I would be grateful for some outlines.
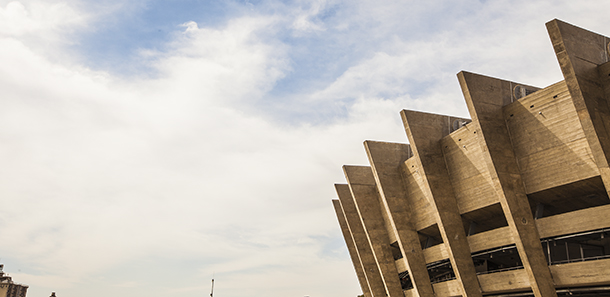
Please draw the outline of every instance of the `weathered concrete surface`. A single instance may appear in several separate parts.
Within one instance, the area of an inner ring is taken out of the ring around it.
[[[373,297],[382,297],[386,296],[385,287],[370,244],[366,234],[348,185],[346,184],[336,184],[335,188],[342,206],[343,211],[351,233],[366,280],[366,286]]]
[[[488,178],[488,169],[485,163],[480,161],[483,157],[483,152],[472,124],[468,124],[446,136],[442,139],[440,144],[442,148],[450,181],[453,186],[460,214],[465,213],[497,203],[498,199],[492,184]]]
[[[531,285],[529,281],[528,275],[524,269],[520,269],[488,274],[483,274],[478,276],[483,292],[487,293],[492,291],[494,294],[503,293],[514,291],[520,291],[529,289]]]
[[[344,166],[344,172],[358,212],[360,217],[368,240],[371,247],[385,287],[386,293],[391,297],[400,297],[403,295],[399,277],[394,261],[389,239],[388,231],[381,206],[371,168],[364,166]]]
[[[599,175],[599,171],[595,163],[576,111],[565,82],[559,82],[508,105],[503,108],[503,114],[517,162],[518,168],[525,186],[526,194],[540,191]]]
[[[513,97],[513,87],[520,84],[466,72],[460,72],[458,76],[475,129],[478,133],[479,144],[485,152],[481,161],[486,163],[489,172],[488,179],[493,184],[505,215],[522,262],[529,277],[530,283],[535,296],[542,297],[552,297],[557,296],[553,283],[552,277],[548,268],[529,203],[518,167],[511,143],[511,139],[504,120],[502,109]]]
[[[334,198],[332,201],[339,223],[340,227],[348,248],[349,253],[361,287],[363,293],[365,297],[371,297],[372,295],[370,289],[367,284],[366,276],[365,276],[362,264],[358,255],[357,248],[350,230],[343,210],[340,201]]]
[[[472,253],[484,250],[508,245],[514,243],[514,239],[512,237],[512,233],[509,226],[499,228],[476,234],[468,237],[469,245]]]
[[[427,264],[449,258],[449,254],[448,252],[445,244],[439,244],[434,246],[427,248],[423,251],[424,257]]]
[[[610,228],[610,205],[605,205],[592,208],[583,209],[549,217],[538,219],[536,223],[540,234],[540,238],[544,238],[566,234],[575,233],[604,228]]]
[[[462,296],[462,287],[459,281],[457,280],[450,280],[452,281],[447,281],[439,283],[434,284],[433,286],[436,296],[441,297],[453,297]]]
[[[610,189],[610,169],[608,163],[608,159],[610,155],[610,110],[605,91],[607,87],[607,81],[600,78],[598,67],[608,61],[607,45],[610,41],[607,37],[600,35],[558,20],[552,20],[546,24],[549,35],[573,102],[584,132],[607,190]]]
[[[434,210],[424,192],[427,187],[422,179],[423,175],[419,171],[421,167],[415,158],[410,158],[404,162],[400,168],[404,183],[405,189],[405,195],[412,212],[411,215],[411,220],[414,227],[417,231],[425,229],[437,223],[434,214]]]
[[[387,213],[399,247],[403,256],[402,260],[408,270],[415,289],[415,293],[419,296],[434,296],[423,253],[420,244],[419,236],[411,221],[411,210],[405,196],[405,187],[401,172],[400,167],[412,154],[409,146],[404,144],[369,141],[365,141],[364,145],[366,150],[383,207]]]
[[[406,132],[418,166],[425,185],[424,193],[433,208],[437,219],[437,223],[447,250],[456,277],[461,296],[482,296],[476,275],[473,262],[470,256],[470,251],[451,183],[446,183],[449,179],[439,142],[443,137],[449,134],[452,121],[459,118],[449,117],[412,111],[404,110],[401,113]]]
[[[601,284],[606,285],[610,284],[610,259],[604,259],[604,260],[581,262],[571,263],[551,266],[550,268],[555,280],[557,286],[584,286],[599,285]]]

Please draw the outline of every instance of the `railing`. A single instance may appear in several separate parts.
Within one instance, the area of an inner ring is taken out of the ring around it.
[[[487,271],[479,272],[477,272],[477,275],[480,275],[494,273],[508,271],[522,269],[525,267],[521,266],[513,266],[515,267],[511,267],[499,269]]]
[[[571,263],[577,262],[594,261],[594,260],[609,259],[610,257],[610,255],[604,255],[600,256],[597,256],[584,258],[568,259],[569,260],[551,261],[553,262],[549,265],[555,265]]]
[[[453,273],[449,273],[448,271],[448,273],[439,277],[437,277],[431,280],[431,284],[434,284],[443,282],[456,279],[456,277]]]
[[[546,257],[548,265],[553,265],[577,262],[591,261],[610,258],[610,253],[604,247],[600,240],[604,240],[606,233],[610,232],[609,228],[593,230],[549,238],[545,238],[541,240]]]

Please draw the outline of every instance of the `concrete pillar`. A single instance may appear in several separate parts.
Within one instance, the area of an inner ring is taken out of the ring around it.
[[[381,204],[376,188],[375,181],[370,167],[362,166],[343,166],[344,172],[351,192],[353,197],[370,245],[371,245],[375,259],[384,282],[386,291],[390,297],[404,297],[390,244],[388,232],[382,211]]]
[[[411,221],[411,210],[405,198],[405,187],[400,168],[403,163],[413,155],[408,144],[369,141],[365,141],[364,145],[371,165],[379,194],[382,201],[382,205],[387,213],[396,236],[399,247],[403,255],[403,260],[409,272],[416,293],[420,296],[432,297],[434,295],[418,235]]]
[[[351,234],[353,239],[364,274],[369,291],[373,297],[383,297],[387,296],[383,282],[370,244],[368,239],[348,185],[344,184],[335,184],[335,188],[337,193]]]
[[[357,249],[353,237],[346,220],[340,201],[334,198],[332,201],[339,223],[345,241],[355,270],[364,296],[367,297],[372,297],[364,272],[362,264],[358,255]]]
[[[513,100],[513,90],[515,86],[519,85],[531,91],[538,90],[536,88],[516,83],[466,72],[459,72],[458,77],[476,131],[479,144],[483,151],[483,158],[482,162],[486,163],[489,173],[488,177],[497,194],[522,262],[527,273],[535,296],[553,297],[557,296],[552,278],[541,246],[540,239],[523,184],[501,108]]]
[[[553,46],[571,96],[603,181],[607,191],[610,190],[610,170],[608,162],[610,155],[610,110],[608,102],[609,94],[604,93],[609,91],[608,86],[608,73],[603,72],[603,79],[600,75],[598,67],[609,62],[608,46],[610,39],[606,37],[555,19],[546,24]]]
[[[448,175],[440,144],[440,140],[451,132],[452,121],[458,118],[412,111],[403,110],[401,114],[409,141],[418,165],[422,169],[420,173],[427,187],[423,190],[431,205],[434,208],[438,226],[445,245],[463,296],[482,296],[480,287],[471,256],[470,250],[453,190]]]

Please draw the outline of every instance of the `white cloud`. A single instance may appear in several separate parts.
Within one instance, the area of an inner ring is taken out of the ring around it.
[[[309,5],[287,5],[274,15],[252,13],[228,21],[224,26],[207,27],[186,21],[165,52],[149,50],[141,53],[159,73],[156,77],[120,78],[107,72],[90,70],[74,61],[57,60],[29,40],[51,35],[62,41],[75,30],[90,26],[71,3],[25,2],[0,3],[0,74],[0,161],[0,191],[4,203],[0,215],[2,259],[24,267],[7,266],[5,270],[23,269],[13,275],[16,281],[29,284],[32,296],[62,289],[62,296],[159,296],[179,292],[191,297],[209,291],[208,279],[215,271],[224,296],[265,295],[355,296],[359,289],[332,210],[333,183],[342,181],[341,164],[367,162],[362,143],[365,139],[407,141],[397,112],[404,108],[463,115],[465,109],[454,73],[462,69],[539,84],[551,83],[559,77],[543,26],[546,14],[524,22],[548,3],[523,4],[525,9],[503,10],[506,3],[463,1],[460,7],[439,1],[432,4],[358,1],[354,3],[319,1]],[[300,50],[277,37],[288,27],[295,39],[328,34],[336,46],[354,46],[343,51],[362,51],[338,76],[310,90],[291,94],[279,103],[268,99],[270,91],[298,68],[292,56]],[[305,121],[286,123],[261,112],[261,102],[288,106],[288,113],[331,106],[345,110],[322,124]],[[592,17],[590,12],[600,10],[597,6],[580,12],[573,22],[589,19],[606,20],[604,15]],[[547,13],[560,14],[572,7],[567,2]],[[49,50],[61,52],[59,44]]]
[[[235,259],[219,266],[218,272],[234,273],[263,266],[283,267],[295,257],[314,256],[321,251],[309,236],[327,236],[336,228],[334,220],[321,225],[304,223],[311,215],[319,221],[320,206],[307,200],[324,200],[323,215],[332,215],[327,199],[333,191],[316,190],[305,192],[313,181],[299,178],[304,173],[318,174],[332,183],[332,176],[320,169],[321,150],[316,143],[318,129],[277,127],[256,114],[249,114],[239,104],[263,95],[287,71],[283,48],[257,41],[257,31],[269,25],[267,20],[242,18],[221,29],[200,29],[191,24],[173,46],[175,50],[157,57],[162,76],[153,80],[120,81],[105,73],[53,63],[15,39],[2,39],[3,69],[0,80],[8,95],[3,97],[0,158],[4,160],[0,176],[0,188],[8,206],[2,209],[3,249],[4,256],[18,258],[29,268],[15,280],[31,285],[31,294],[56,288],[69,292],[84,292],[78,286],[114,267],[150,257],[160,257],[164,262],[195,258]],[[124,280],[128,287],[141,283],[132,280]],[[238,283],[253,285],[254,279],[242,280]],[[346,136],[338,130],[335,141]],[[322,135],[321,143],[326,142],[328,135]],[[292,246],[300,242],[306,249]]]
[[[292,23],[292,28],[296,30],[295,34],[300,34],[301,31],[309,32],[314,31],[324,31],[325,29],[322,21],[318,19],[319,14],[325,10],[329,5],[328,3],[333,1],[323,0],[317,0],[315,1],[299,1],[299,7],[295,11],[294,19]]]
[[[29,34],[36,34],[40,37],[50,34],[56,33],[60,30],[64,30],[71,25],[80,24],[83,20],[82,16],[65,2],[55,3],[47,3],[43,1],[11,1],[4,7],[0,6],[0,36],[23,36]],[[49,39],[49,36],[44,37]]]
[[[69,54],[63,53],[60,48],[74,43],[73,36],[77,28],[86,28],[89,15],[75,8],[66,1],[59,2],[55,1],[51,2],[42,0],[23,0],[21,1],[0,1],[0,39],[5,41],[8,40],[13,40],[26,45],[29,49],[37,52],[51,59],[66,61]]]

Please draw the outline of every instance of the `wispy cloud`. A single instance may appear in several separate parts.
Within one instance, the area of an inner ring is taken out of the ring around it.
[[[17,281],[30,284],[30,295],[43,295],[55,290],[63,296],[158,296],[178,293],[194,297],[208,292],[211,275],[216,272],[218,290],[225,296],[263,295],[355,296],[359,290],[330,202],[334,195],[332,183],[343,181],[340,166],[346,163],[367,164],[361,141],[368,139],[406,142],[398,114],[402,107],[465,116],[465,109],[454,74],[463,69],[543,85],[562,79],[544,32],[544,22],[556,17],[602,32],[608,24],[600,3],[585,3],[578,7],[566,2],[436,1],[432,4],[358,1],[231,2],[240,12],[210,26],[186,17],[159,47],[133,48],[134,63],[145,62],[152,72],[128,74],[87,61],[87,52],[74,53],[74,47],[66,46],[104,21],[100,15],[117,18],[123,8],[115,2],[0,1],[0,161],[0,191],[4,203],[0,213],[1,257]],[[153,0],[136,5],[157,5]]]
[[[61,31],[69,30],[69,27],[82,24],[84,18],[74,9],[66,3],[50,3],[43,1],[12,1],[7,3],[4,7],[0,7],[0,35],[9,36],[22,37],[26,35],[35,35],[40,38],[49,38],[49,35],[56,35],[60,33],[66,33]]]

